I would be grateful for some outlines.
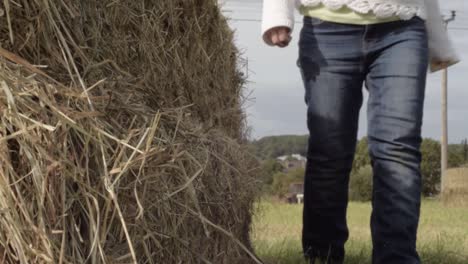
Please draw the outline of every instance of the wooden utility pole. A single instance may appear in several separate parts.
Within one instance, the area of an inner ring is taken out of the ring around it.
[[[446,171],[448,167],[448,68],[443,69],[442,82],[442,128],[441,151],[441,192],[443,192],[445,175]],[[445,18],[444,21],[446,28],[450,22],[454,21],[456,16],[456,11],[451,11],[451,18]]]

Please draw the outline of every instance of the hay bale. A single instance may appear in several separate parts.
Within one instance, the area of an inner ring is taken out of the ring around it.
[[[442,199],[445,205],[449,206],[464,207],[468,207],[468,168],[458,168],[456,169],[451,169],[446,172],[445,176],[443,183],[444,183],[442,195]]]
[[[258,188],[252,170],[256,164],[243,145],[245,129],[241,102],[243,80],[236,67],[237,52],[232,43],[232,35],[214,0],[172,0],[150,1],[139,0],[99,1],[20,0],[3,2],[6,13],[0,20],[1,56],[0,69],[0,259],[6,263],[245,263],[258,262],[250,249],[248,234],[252,207]]]

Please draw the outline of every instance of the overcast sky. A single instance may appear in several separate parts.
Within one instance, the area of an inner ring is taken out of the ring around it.
[[[301,26],[301,19],[299,15],[296,16],[296,28],[293,33],[293,42],[288,48],[282,49],[269,47],[263,44],[260,35],[260,24],[262,4],[262,0],[222,0],[224,13],[231,18],[230,25],[235,30],[237,46],[242,50],[244,59],[248,59],[249,81],[247,88],[251,99],[246,105],[249,126],[251,127],[251,137],[256,138],[271,135],[296,134],[307,134],[304,95],[304,90],[298,69],[295,63],[298,51],[297,47],[298,33]],[[441,4],[444,14],[449,14],[452,9],[457,11],[457,20],[450,24],[450,34],[462,59],[461,63],[450,68],[449,77],[449,141],[455,144],[468,137],[468,0],[442,0]],[[440,140],[441,131],[440,94],[441,73],[429,74],[428,81],[423,132],[423,136]],[[365,110],[367,105],[364,102],[360,119],[359,137],[365,136],[367,130]]]

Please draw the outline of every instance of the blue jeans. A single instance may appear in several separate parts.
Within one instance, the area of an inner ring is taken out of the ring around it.
[[[300,67],[305,87],[305,98],[307,105],[307,125],[310,133],[305,180],[305,192],[303,218],[303,249],[306,256],[328,258],[342,262],[345,253],[344,245],[348,238],[348,229],[346,219],[349,177],[356,147],[359,113],[363,100],[362,92],[364,83],[369,93],[368,109],[368,141],[373,170],[373,190],[371,226],[373,246],[372,263],[410,264],[421,263],[416,248],[416,237],[420,211],[421,183],[420,165],[421,159],[420,149],[426,74],[428,63],[428,39],[424,21],[420,18],[372,25],[352,25],[327,22],[306,16],[300,37],[298,66]]]

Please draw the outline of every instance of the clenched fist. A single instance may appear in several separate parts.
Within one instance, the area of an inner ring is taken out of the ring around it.
[[[282,48],[288,46],[292,38],[291,35],[291,30],[287,27],[274,27],[266,32],[264,38],[265,42],[270,45],[273,46],[277,46]]]

